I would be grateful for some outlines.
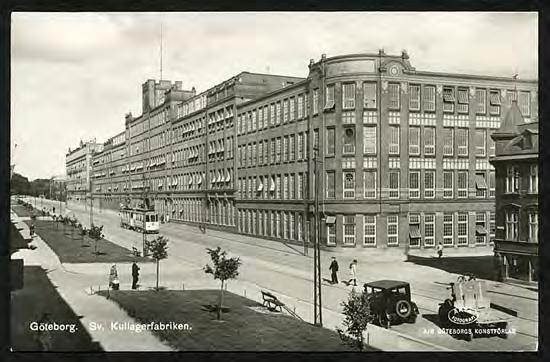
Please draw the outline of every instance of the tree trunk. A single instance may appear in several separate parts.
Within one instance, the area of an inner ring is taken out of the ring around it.
[[[222,312],[223,296],[223,292],[224,282],[222,279],[221,286],[219,297],[219,302],[217,314],[217,320],[221,320],[222,318]]]
[[[160,290],[159,289],[159,259],[157,259],[156,262],[156,291]]]

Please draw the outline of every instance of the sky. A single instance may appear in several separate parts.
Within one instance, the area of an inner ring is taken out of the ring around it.
[[[199,93],[243,71],[257,72],[306,77],[310,58],[318,61],[324,52],[328,57],[349,53],[376,53],[382,48],[389,54],[399,54],[406,48],[412,65],[420,70],[503,76],[518,74],[520,79],[538,79],[538,17],[536,13],[443,13],[355,12],[171,13],[12,13],[11,36],[11,150],[15,171],[31,179],[65,174],[65,155],[69,147],[73,149],[83,140],[95,139],[102,142],[124,130],[124,115],[130,111],[135,116],[141,115],[141,85],[148,79],[160,79],[160,36],[162,23],[162,48],[163,80],[182,80],[184,89],[196,88]]]

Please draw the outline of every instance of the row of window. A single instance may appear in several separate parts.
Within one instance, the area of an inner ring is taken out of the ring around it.
[[[187,115],[199,110],[205,108],[207,104],[206,94],[202,94],[192,99],[179,104],[176,107],[176,115],[177,119],[187,116]]]
[[[305,173],[292,173],[288,174],[269,175],[244,178],[239,178],[237,184],[237,197],[240,199],[267,199],[282,200],[307,199],[308,195],[307,188],[307,179]]]
[[[520,187],[521,182],[520,171],[517,166],[508,166],[506,170],[505,189],[505,193],[519,193]],[[532,194],[538,193],[538,165],[534,164],[535,165],[530,165],[529,174],[529,183],[528,192]]]
[[[528,210],[523,214],[527,217],[527,228],[528,226],[527,240],[519,240],[519,226],[520,208],[508,208],[505,212],[505,239],[511,241],[524,241],[536,243],[538,242],[538,226],[539,222],[538,220],[539,216],[537,210],[532,208]]]
[[[287,240],[291,240],[304,241],[304,231],[303,214],[299,212],[272,210],[238,210],[237,217],[237,223],[238,231],[244,233],[261,236],[279,238]]]
[[[409,100],[408,108],[412,111],[436,112],[436,87],[432,85],[409,84],[408,88]],[[467,114],[469,110],[469,89],[465,87],[443,86],[442,92],[443,112],[448,113],[462,113]],[[490,115],[499,116],[501,112],[501,91],[494,89],[475,88],[475,113],[481,115],[487,114],[487,107]],[[523,116],[529,117],[531,105],[530,92],[524,91],[506,90],[506,101],[511,104],[512,100],[517,100]],[[363,82],[363,105],[365,109],[377,109],[377,82]],[[356,82],[342,84],[342,109],[354,109],[356,105]],[[388,103],[389,108],[397,110],[401,108],[401,85],[397,83],[388,83],[388,90],[389,96]],[[325,90],[325,103],[324,110],[335,109],[335,84],[328,84]],[[313,90],[313,114],[318,113],[318,89]]]
[[[409,170],[408,199],[419,199],[422,194],[424,199],[431,199],[435,198],[436,181],[436,170]],[[447,199],[460,198],[468,198],[468,171],[443,171],[443,198]],[[476,197],[481,198],[495,198],[495,171],[491,170],[486,172],[482,171],[477,171],[475,175]],[[377,170],[363,170],[363,195],[365,199],[375,199],[378,197],[377,190]],[[343,180],[342,199],[356,199],[356,178],[355,171],[345,171],[342,175]],[[387,175],[388,179],[388,198],[397,199],[401,197],[400,190],[400,170],[390,170]],[[336,175],[335,171],[326,171],[326,199],[336,199]],[[485,182],[488,174],[489,183]]]
[[[273,164],[277,164],[283,162],[291,162],[297,160],[304,160],[307,156],[307,148],[308,136],[307,132],[301,132],[295,135],[294,134],[251,143],[244,145],[238,146],[238,155],[239,167],[249,167]]]
[[[237,128],[238,134],[244,134],[250,132],[284,124],[307,117],[307,97],[300,93],[299,95],[256,108],[250,111],[246,111],[238,115]]]
[[[408,150],[410,155],[420,155],[423,149],[423,156],[435,156],[436,144],[435,127],[416,127],[410,126],[409,131]],[[469,156],[468,145],[469,129],[465,128],[451,128],[447,127],[443,129],[441,137],[443,145],[443,156]],[[495,153],[495,145],[493,140],[489,137],[486,129],[475,129],[475,154],[479,157],[493,156]],[[374,155],[378,154],[377,147],[377,126],[365,125],[363,128],[363,154]],[[356,146],[355,128],[351,127],[344,127],[342,139],[342,154],[355,154]],[[400,154],[400,126],[388,126],[388,153],[396,155]],[[336,130],[333,126],[326,129],[326,154],[329,156],[334,155],[336,151]],[[421,139],[424,141],[422,146]],[[487,144],[489,150],[487,153]]]
[[[363,215],[343,215],[342,222],[342,244],[347,245],[357,245],[357,227],[363,227],[363,237],[362,244],[368,246],[377,246],[377,221],[381,216],[371,214]],[[436,213],[409,213],[408,217],[409,221],[409,234],[407,238],[410,247],[432,247],[436,245]],[[468,245],[468,220],[469,214],[465,211],[455,213],[443,213],[442,223],[443,229],[441,238],[443,246]],[[471,230],[475,237],[475,244],[483,245],[494,238],[495,226],[495,212],[475,212],[475,230]],[[395,214],[386,215],[385,243],[389,246],[398,246],[400,238],[399,227],[399,216]],[[326,245],[334,245],[338,244],[336,233],[338,225],[336,218],[332,218],[331,222],[326,224]]]

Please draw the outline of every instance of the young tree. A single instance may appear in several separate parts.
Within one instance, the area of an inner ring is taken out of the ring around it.
[[[81,245],[83,244],[84,238],[87,233],[87,229],[80,223],[77,224],[77,229],[80,231],[78,232],[81,237]]]
[[[88,232],[89,236],[94,240],[94,251],[97,255],[99,253],[98,248],[98,242],[104,238],[104,234],[102,233],[103,227],[103,225],[99,227],[94,225],[92,225]]]
[[[161,259],[166,259],[168,255],[167,252],[168,245],[167,247],[168,239],[163,236],[159,236],[155,239],[147,242],[147,248],[151,254],[151,255],[156,261],[156,291],[160,290],[159,289],[159,263]]]
[[[363,351],[365,346],[364,339],[364,333],[367,329],[367,325],[375,319],[371,311],[370,304],[370,299],[366,292],[359,293],[354,290],[352,290],[347,301],[342,302],[343,310],[345,317],[343,322],[345,329],[337,328],[337,332],[344,343],[358,349],[359,351]]]
[[[213,267],[208,264],[204,267],[205,273],[213,275],[214,279],[217,279],[221,281],[219,300],[217,311],[217,320],[221,320],[222,316],[223,293],[224,289],[224,283],[230,279],[234,279],[239,275],[238,270],[241,263],[239,258],[227,258],[226,251],[222,251],[219,246],[215,249],[207,248],[207,253],[209,254],[213,264]]]

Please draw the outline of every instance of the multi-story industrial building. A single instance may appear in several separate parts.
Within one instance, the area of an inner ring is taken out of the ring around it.
[[[71,200],[84,202],[89,195],[90,188],[90,176],[92,168],[92,154],[102,150],[102,144],[98,143],[94,140],[92,140],[85,143],[81,141],[78,147],[73,150],[69,149],[66,155],[66,173],[67,177],[66,182],[67,198]]]
[[[538,256],[539,224],[538,191],[538,123],[525,123],[522,113],[515,100],[513,105],[498,130],[492,134],[496,147],[496,155],[490,160],[496,170],[496,223],[495,254],[502,279],[514,279],[529,282],[538,282],[539,261]]]
[[[507,78],[417,71],[411,64],[405,51],[397,57],[381,51],[377,54],[356,54],[311,60],[306,79],[244,72],[198,95],[163,82],[148,81],[144,87],[144,113],[139,117],[126,119],[126,159],[119,162],[126,179],[94,179],[94,195],[115,205],[127,199],[137,200],[143,196],[143,182],[158,211],[169,221],[199,222],[231,231],[291,242],[302,242],[315,235],[313,204],[317,185],[321,219],[320,238],[326,246],[381,248],[432,248],[440,241],[447,247],[490,247],[495,227],[495,172],[489,160],[496,150],[491,135],[500,126],[503,110],[516,98],[525,120],[537,120],[537,82]],[[151,89],[156,93],[156,107],[149,106]],[[94,163],[108,150],[94,156]],[[118,181],[119,189],[112,191]]]

